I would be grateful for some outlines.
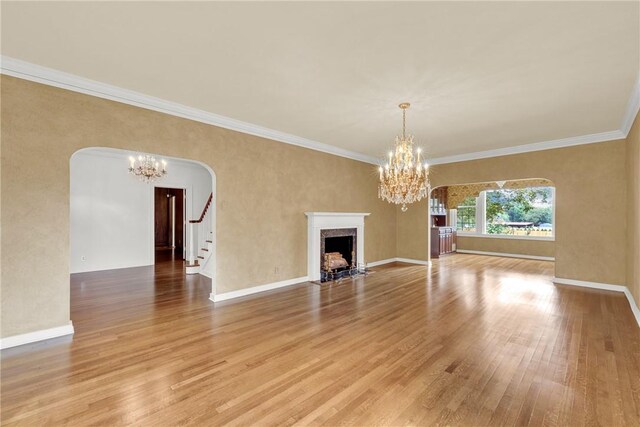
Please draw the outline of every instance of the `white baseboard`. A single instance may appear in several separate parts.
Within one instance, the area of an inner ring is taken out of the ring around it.
[[[375,267],[377,266],[395,262],[399,262],[415,264],[422,265],[430,265],[430,261],[419,260],[404,258],[391,258],[367,263],[367,267]]]
[[[491,256],[528,259],[536,260],[551,261],[555,261],[555,257],[535,256],[534,255],[518,254],[505,253],[491,252],[479,251],[471,250],[457,249],[457,253],[467,254],[471,254]]]
[[[605,290],[620,292],[624,292],[627,287],[623,285],[618,285],[586,281],[554,277],[553,280],[554,283],[561,284],[584,287]]]
[[[377,266],[386,264],[396,262],[397,258],[389,258],[391,259],[386,259],[367,263],[367,267],[375,267]]]
[[[219,294],[211,294],[209,299],[214,302],[218,302],[250,295],[257,293],[271,290],[302,283],[308,281],[308,276],[296,278],[262,285]],[[383,260],[367,263],[368,268],[394,262],[402,262],[423,265],[429,265],[430,261],[417,260],[404,258],[392,258]]]
[[[301,277],[267,284],[219,294],[211,294],[209,299],[214,302],[217,302],[245,296],[253,294],[271,290],[306,282],[308,281],[308,276]]]
[[[80,270],[76,270],[70,271],[70,274],[77,274],[97,272],[104,271],[112,270],[116,270],[132,268],[146,267],[155,265],[155,261],[152,259],[150,263],[136,264],[126,265],[122,266],[118,266],[100,267],[96,269]]]
[[[414,259],[403,258],[397,257],[399,258],[394,259],[398,262],[408,263],[422,265],[428,266],[431,265],[431,261],[418,260]]]
[[[71,321],[68,325],[66,325],[32,332],[23,334],[6,337],[0,339],[0,349],[5,349],[31,343],[73,334],[74,329]]]
[[[625,286],[625,288],[624,292],[628,300],[639,327],[640,327],[640,309],[636,303],[629,289]]]
[[[640,328],[640,310],[627,286],[585,281],[554,277],[553,282],[555,283],[590,288],[612,291],[624,293],[630,305],[632,312]]]

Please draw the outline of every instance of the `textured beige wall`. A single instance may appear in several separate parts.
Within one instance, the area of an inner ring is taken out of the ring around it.
[[[85,147],[113,147],[201,161],[213,168],[217,178],[217,289],[218,293],[307,275],[307,221],[304,211],[371,212],[365,223],[365,255],[367,262],[396,257],[396,208],[377,199],[377,169],[371,165],[122,104],[9,77],[2,75],[2,146],[1,173],[2,241],[1,304],[3,337],[63,325],[69,321],[69,159],[74,152]]]
[[[431,170],[431,184],[434,188],[438,186],[513,179],[544,178],[552,180],[556,187],[556,230],[555,253],[557,277],[613,284],[625,284],[627,222],[626,205],[625,140],[593,144],[433,166]],[[398,253],[403,253],[405,257],[425,260],[427,252],[422,246],[428,223],[426,219],[427,212],[426,205],[419,207],[422,213],[413,211],[410,215],[398,213]]]
[[[428,198],[418,203],[409,205],[409,209],[405,212],[401,212],[400,207],[397,207],[397,218],[402,220],[397,221],[396,229],[397,241],[397,257],[420,260],[427,260],[429,255],[428,250],[428,230],[427,226],[428,218],[427,214],[428,210]]]
[[[481,237],[470,237],[458,236],[457,241],[457,249],[478,251],[538,256],[547,257],[555,257],[555,241],[535,240],[513,239],[487,238]]]
[[[640,114],[636,116],[634,124],[627,138],[627,178],[628,182],[627,193],[627,200],[628,204],[627,215],[627,284],[638,306],[640,306]]]

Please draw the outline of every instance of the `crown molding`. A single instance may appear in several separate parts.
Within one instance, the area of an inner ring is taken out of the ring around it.
[[[627,109],[624,116],[620,129],[623,134],[624,132],[625,138],[626,138],[631,129],[632,125],[640,110],[640,76],[636,82],[633,88],[627,105]]]
[[[167,114],[244,133],[314,150],[355,160],[378,165],[379,159],[363,154],[264,127],[172,102],[85,78],[2,55],[0,59],[0,73],[43,84],[118,102]]]
[[[436,158],[429,160],[430,165],[444,164],[495,157],[526,153],[530,152],[561,148],[574,146],[623,139],[627,136],[620,130],[606,132],[541,142],[497,149]]]
[[[382,159],[268,128],[157,98],[38,65],[2,55],[0,59],[0,73],[39,83],[151,110],[260,137],[372,164],[379,165]],[[565,138],[491,150],[434,158],[428,162],[432,165],[451,163],[567,147],[622,139],[626,138],[640,107],[640,77],[634,87],[628,103],[627,109],[620,129],[594,134]]]

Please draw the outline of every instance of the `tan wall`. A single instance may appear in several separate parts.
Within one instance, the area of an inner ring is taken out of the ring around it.
[[[627,178],[628,182],[627,193],[628,208],[627,213],[627,276],[627,284],[638,306],[640,306],[640,115],[637,115],[633,126],[627,138]]]
[[[111,147],[203,161],[217,173],[217,233],[218,293],[306,275],[306,211],[347,211],[372,212],[366,220],[366,261],[398,257],[428,260],[427,201],[411,206],[406,214],[376,198],[377,171],[370,165],[76,93],[2,76],[2,141],[0,214],[2,218],[1,252],[2,337],[63,325],[69,320],[69,158],[75,151],[87,147]],[[639,301],[638,262],[638,123],[628,138],[629,154],[625,170],[625,140],[436,166],[431,171],[432,186],[510,179],[546,177],[556,183],[556,275],[560,277],[615,284],[636,283],[630,288]],[[323,181],[326,176],[339,176],[343,185],[337,198],[334,184]],[[626,213],[626,197],[632,205]],[[518,253],[508,249],[491,251]],[[27,161],[34,167],[20,167]],[[635,237],[627,240],[627,230]]]
[[[433,166],[431,172],[431,184],[434,188],[439,186],[512,179],[543,178],[552,180],[556,187],[556,230],[555,253],[557,277],[612,284],[625,284],[626,246],[626,200],[625,141],[621,140],[573,147]],[[398,213],[398,252],[409,258],[427,260],[427,250],[421,246],[428,225],[426,204],[419,207],[422,213],[413,211],[415,207],[410,208],[411,215]]]
[[[397,207],[397,218],[402,220],[397,222],[397,257],[419,260],[427,260],[429,255],[428,250],[428,230],[427,226],[428,218],[427,214],[428,210],[428,198],[418,203],[409,205],[409,209],[405,212],[401,212],[400,207]]]
[[[111,147],[202,161],[213,169],[217,178],[217,289],[218,293],[307,275],[307,236],[305,211],[372,212],[365,222],[365,255],[367,262],[396,257],[396,208],[377,199],[377,169],[371,165],[122,104],[9,77],[2,75],[2,134],[1,185],[2,226],[1,247],[2,337],[65,325],[69,318],[69,159],[74,152],[84,147]]]
[[[547,257],[555,257],[555,241],[536,240],[488,238],[480,237],[468,237],[458,236],[457,241],[457,248],[461,250],[470,250],[475,251],[525,255]]]

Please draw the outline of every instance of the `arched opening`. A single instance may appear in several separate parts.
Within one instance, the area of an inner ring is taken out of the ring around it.
[[[157,265],[163,262],[173,262],[173,268],[183,268],[185,274],[201,274],[211,279],[211,295],[215,295],[216,245],[215,173],[206,165],[197,161],[109,148],[92,147],[77,151],[70,157],[70,273],[82,273]],[[130,172],[131,162],[147,154],[154,156],[158,163],[162,160],[166,161],[166,175],[148,181]]]
[[[430,194],[428,218],[429,234],[429,249],[430,259],[454,253],[466,253],[525,258],[551,261],[555,259],[555,238],[556,230],[555,213],[556,191],[552,181],[540,178],[445,185],[441,185],[432,189]]]

